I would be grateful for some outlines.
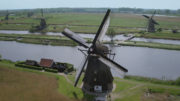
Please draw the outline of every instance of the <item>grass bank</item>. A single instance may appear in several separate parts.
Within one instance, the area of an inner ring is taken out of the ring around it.
[[[0,40],[3,41],[14,41],[23,43],[38,44],[46,45],[61,46],[76,46],[79,45],[75,42],[71,40],[66,37],[55,36],[45,35],[37,35],[29,34],[25,35],[21,34],[0,34]],[[119,45],[128,46],[146,47],[153,48],[165,49],[174,50],[180,50],[180,45],[165,44],[159,43],[153,43],[137,41],[127,41],[125,42],[119,43]],[[87,39],[87,42],[90,43],[91,41],[91,39]],[[105,44],[113,44],[110,42],[105,42]]]
[[[180,40],[180,33],[175,33],[169,32],[165,31],[167,32],[161,32],[151,33],[147,33],[147,32],[143,34],[135,34],[136,37],[141,37],[148,38],[161,39],[165,39],[176,40]]]
[[[33,35],[27,34],[29,35],[15,34],[0,34],[0,40],[3,41],[14,41],[24,43],[39,44],[46,45],[61,46],[78,46],[76,45],[78,44],[73,41],[65,37],[56,36],[42,35]]]
[[[156,48],[161,49],[176,50],[180,50],[180,45],[165,44],[159,43],[152,43],[148,42],[134,41],[128,41],[124,42],[118,44],[120,45],[125,46],[130,46],[143,47]]]

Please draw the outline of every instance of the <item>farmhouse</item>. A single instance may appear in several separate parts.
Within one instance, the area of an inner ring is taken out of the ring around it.
[[[40,63],[36,62],[38,61],[32,60],[25,60],[27,61],[23,63],[26,65],[35,66],[39,67],[43,67],[43,69],[55,69],[59,71],[60,72],[70,72],[74,70],[73,65],[71,64],[66,63],[56,62],[52,59],[41,58]]]
[[[52,59],[48,59],[42,58],[40,62],[40,66],[42,67],[49,68],[53,68],[55,64],[55,63]]]

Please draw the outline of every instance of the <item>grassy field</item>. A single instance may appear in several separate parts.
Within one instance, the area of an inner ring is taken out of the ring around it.
[[[4,61],[0,61],[0,89],[1,87],[0,94],[0,100],[5,101],[11,101],[9,100],[18,101],[53,101],[60,101],[81,100],[88,100],[86,99],[92,100],[92,97],[84,94],[83,93],[80,88],[74,88],[72,83],[67,80],[67,78],[71,81],[73,82],[75,73],[68,74],[67,77],[61,76],[56,74],[27,69],[24,68],[14,67],[14,63],[9,62],[2,60]],[[132,80],[125,79],[115,78],[114,83],[116,84],[116,88],[111,95],[112,101],[179,101],[180,99],[180,87],[176,86],[171,86],[159,84],[155,84],[148,82],[143,81],[143,82]],[[80,86],[81,82],[77,85]]]
[[[115,82],[117,87],[115,91],[112,94],[112,99],[114,96],[114,100],[117,101],[179,101],[180,99],[179,94],[180,96],[180,87],[174,86],[169,86],[156,84],[143,82],[139,82],[135,81],[127,80],[116,78],[115,77]]]
[[[69,28],[73,31],[77,32],[90,33],[95,33],[97,32],[97,28],[100,24],[103,18],[104,14],[100,13],[53,13],[51,14],[44,14],[47,22],[49,31],[56,31],[61,32],[64,27],[68,27]],[[111,16],[111,21],[110,25],[112,28],[113,26],[116,33],[124,33],[135,32],[139,32],[139,30],[133,28],[137,28],[141,27],[145,28],[147,24],[147,20],[143,17],[141,15],[131,14],[124,14],[112,13]],[[27,30],[32,24],[39,24],[40,20],[39,21],[40,16],[38,15],[34,15],[34,16],[30,18],[22,17],[13,17],[15,18],[5,22],[2,23],[9,23],[8,25],[6,24],[2,24],[0,25],[0,29],[10,29]],[[155,18],[160,25],[161,26],[157,26],[157,28],[170,29],[180,29],[180,17],[164,17],[156,16]],[[11,23],[24,24],[22,25],[14,25]],[[56,29],[53,28],[56,27]]]

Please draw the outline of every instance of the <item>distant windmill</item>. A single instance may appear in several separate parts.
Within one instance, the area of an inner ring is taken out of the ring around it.
[[[9,20],[9,13],[8,10],[4,19],[7,20]]]
[[[41,8],[41,13],[40,24],[36,26],[32,26],[32,29],[31,27],[30,32],[33,32],[31,33],[44,30],[47,26],[45,18],[43,16],[43,10]]]
[[[153,18],[156,13],[156,11],[154,11],[154,12],[151,17],[150,17],[146,15],[141,15],[148,19],[147,31],[150,32],[155,32],[155,25],[159,25]]]
[[[41,17],[42,15],[40,23],[40,29],[44,29],[45,28],[47,24],[46,25],[46,21],[43,15],[43,9],[41,9]]]

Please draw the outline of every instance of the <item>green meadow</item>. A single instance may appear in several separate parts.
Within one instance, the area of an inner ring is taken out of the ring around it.
[[[47,23],[48,25],[47,31],[54,31],[59,32],[63,31],[64,28],[67,27],[72,30],[76,32],[89,33],[96,33],[97,29],[101,22],[104,16],[104,13],[45,13],[44,15]],[[147,18],[146,20],[143,16],[135,14],[128,14],[116,13],[112,13],[111,16],[111,21],[110,26],[113,27],[116,33],[120,33],[139,32],[140,30],[136,28],[146,28],[147,24]],[[40,21],[40,17],[42,17],[38,14],[35,15],[29,18],[25,16],[25,17],[19,16],[21,17],[15,16],[11,19],[7,21],[2,21],[0,27],[0,29],[24,30],[28,30],[32,25],[38,25]],[[156,16],[155,19],[160,25],[156,27],[158,28],[169,29],[180,29],[180,17],[174,17],[160,16]],[[3,19],[2,16],[1,19]]]
[[[94,97],[83,93],[81,89],[78,87],[80,87],[82,82],[82,78],[81,78],[77,88],[73,86],[73,85],[75,74],[75,72],[65,75],[60,75],[55,73],[43,72],[14,66],[14,63],[6,60],[1,60],[0,63],[0,100],[5,101],[11,101],[9,100],[17,101],[40,101],[38,100],[48,101],[91,101]],[[179,101],[180,99],[180,86],[171,85],[167,84],[160,84],[152,82],[146,81],[145,79],[141,80],[138,80],[134,78],[129,78],[121,79],[116,77],[115,79],[114,77],[115,90],[111,93],[111,97],[112,101]]]

